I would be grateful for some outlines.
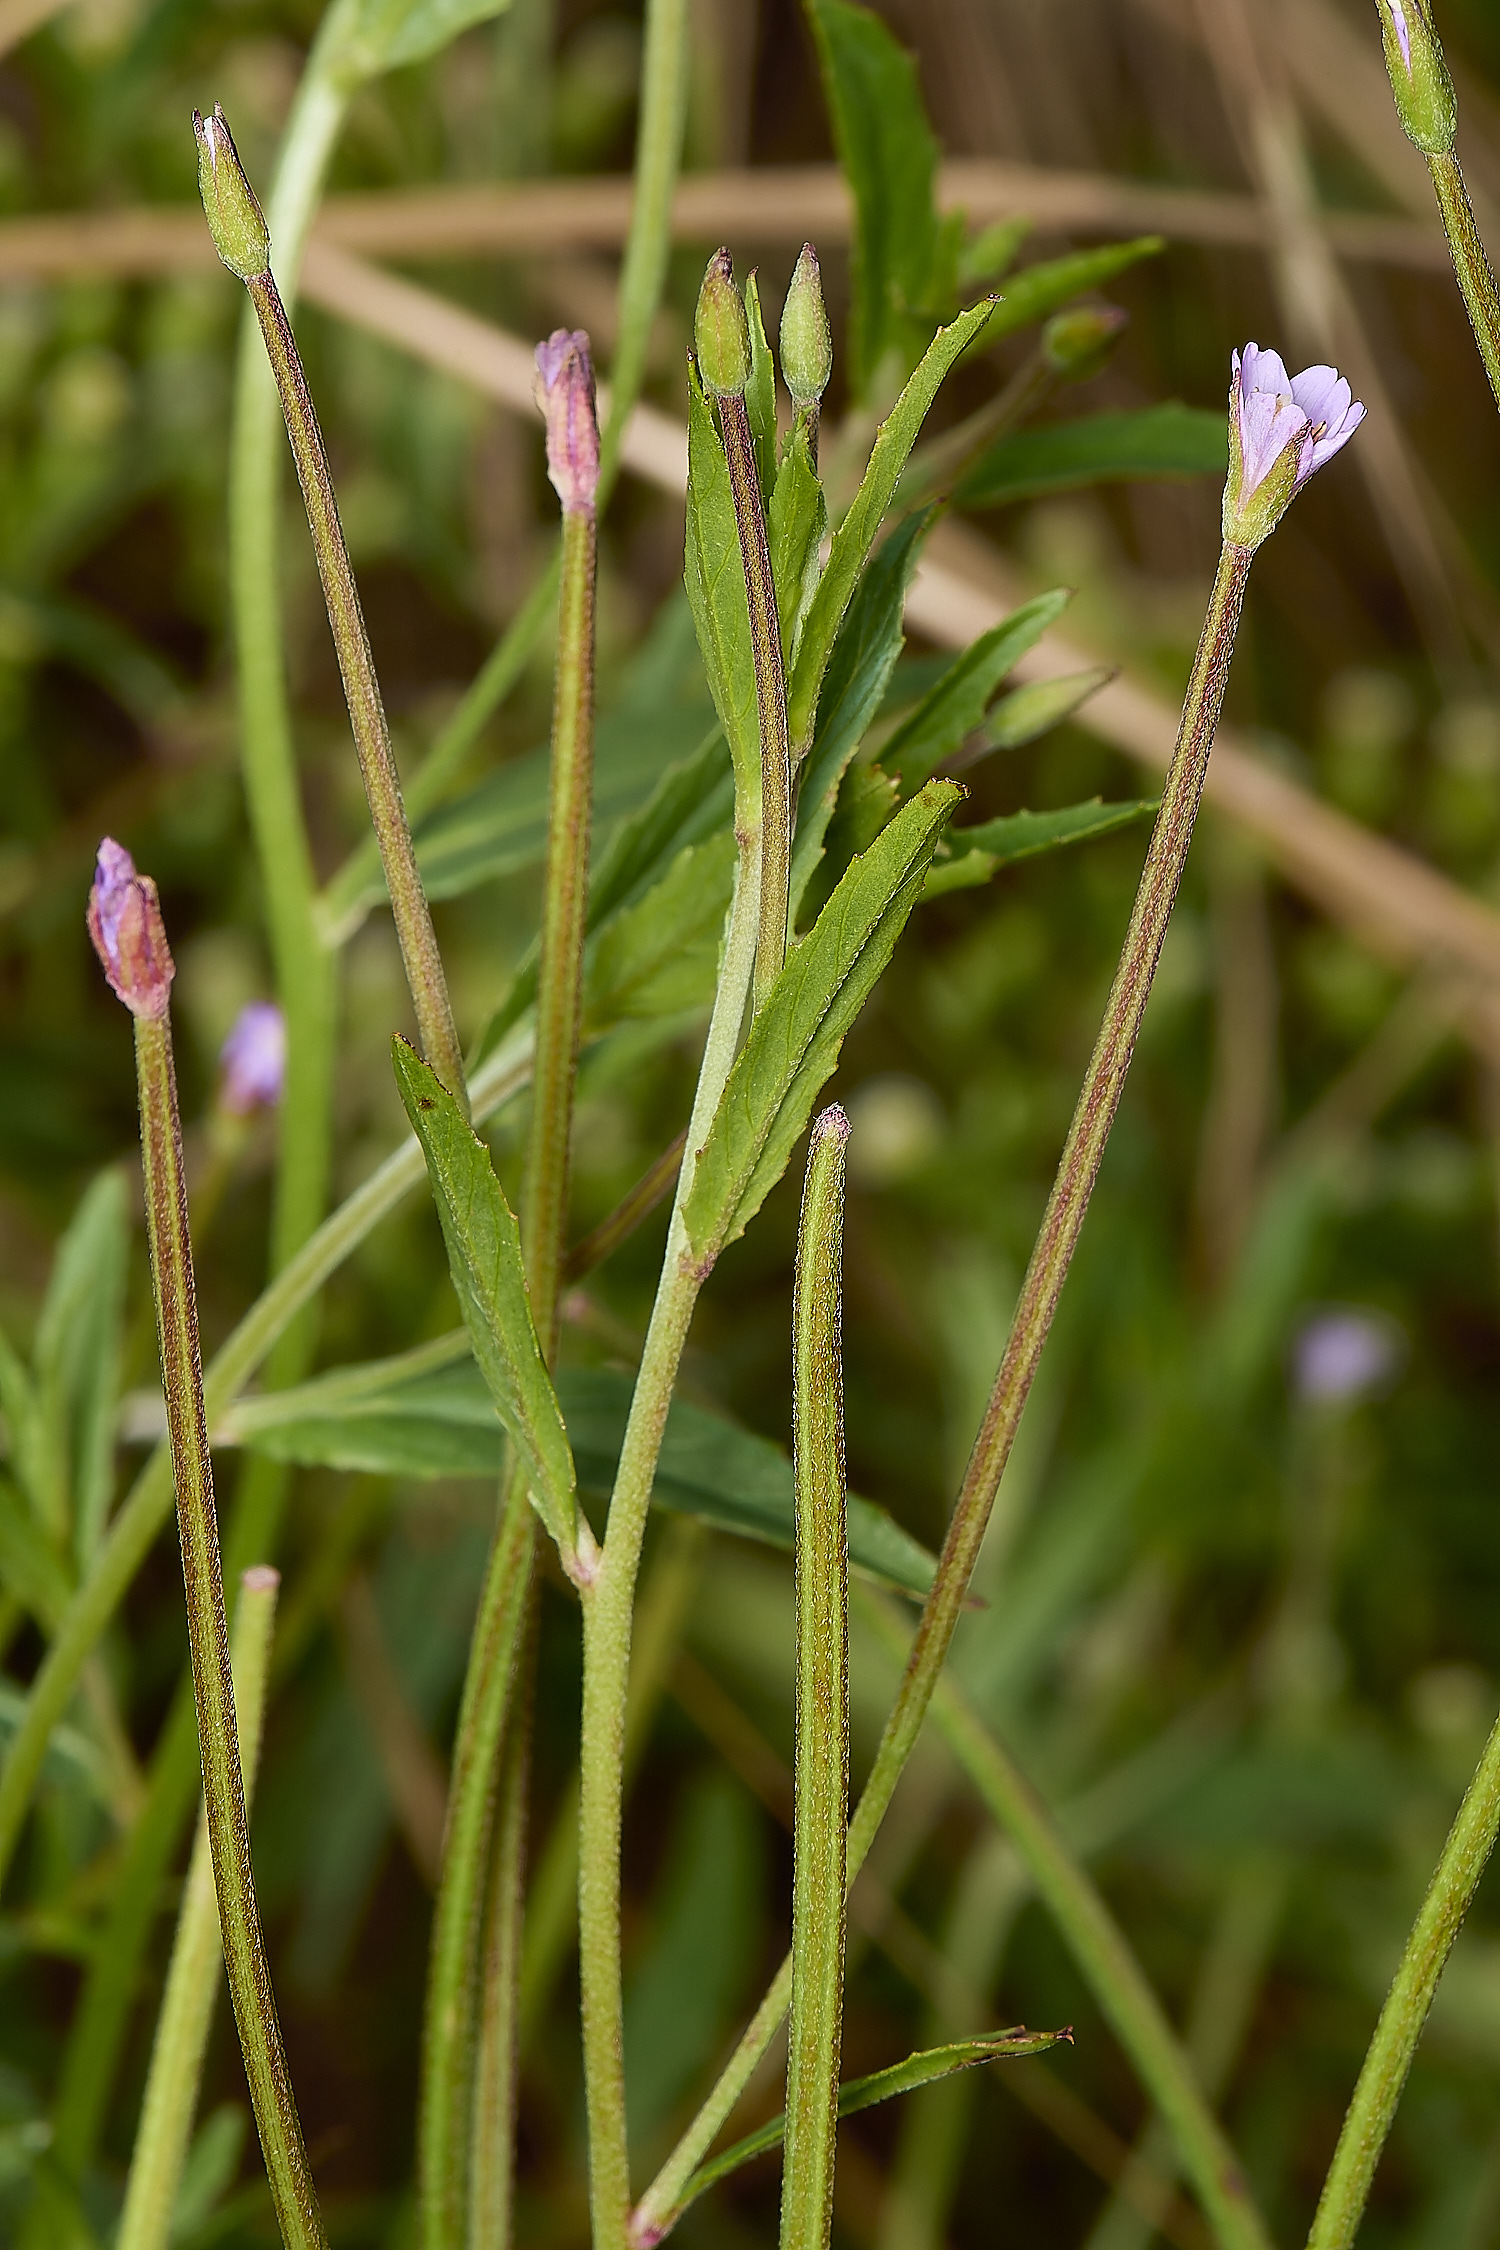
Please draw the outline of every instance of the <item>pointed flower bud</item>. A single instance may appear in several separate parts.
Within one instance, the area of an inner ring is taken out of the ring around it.
[[[534,394],[545,422],[549,477],[559,495],[565,512],[593,512],[599,473],[599,440],[594,373],[588,334],[560,328],[536,348]]]
[[[1410,140],[1425,154],[1445,154],[1453,149],[1457,117],[1456,97],[1440,42],[1431,20],[1427,0],[1376,0],[1381,19],[1385,58],[1400,121]]]
[[[783,307],[779,338],[782,376],[795,408],[802,411],[817,406],[828,383],[832,366],[832,337],[822,290],[819,260],[811,243],[805,243],[799,256]]]
[[[1223,537],[1233,545],[1253,550],[1268,536],[1304,483],[1345,444],[1364,417],[1365,407],[1352,399],[1349,383],[1330,366],[1316,366],[1290,377],[1279,355],[1249,342],[1242,353],[1234,352],[1229,411],[1230,468],[1223,501]]]
[[[139,875],[129,852],[107,837],[99,847],[87,918],[89,932],[111,988],[135,1016],[157,1019],[167,1011],[174,968],[161,916],[156,885],[150,878]]]
[[[718,397],[744,393],[751,372],[751,348],[749,326],[744,304],[734,282],[732,261],[728,249],[719,249],[708,262],[695,314],[695,343],[700,375],[705,386]]]
[[[222,109],[217,103],[207,120],[195,109],[192,117],[198,146],[200,195],[216,249],[225,266],[245,282],[268,270],[271,246],[264,216],[240,161]]]
[[[1081,381],[1101,371],[1128,320],[1125,310],[1109,304],[1093,307],[1077,307],[1054,315],[1043,327],[1040,343],[1041,354],[1050,372],[1062,381]]]
[[[286,1027],[281,1009],[272,1002],[254,1001],[242,1007],[221,1049],[223,1072],[219,1098],[222,1109],[234,1116],[247,1116],[256,1109],[274,1107],[282,1098],[286,1064]]]

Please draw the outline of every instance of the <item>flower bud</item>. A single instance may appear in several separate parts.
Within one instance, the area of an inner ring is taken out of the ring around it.
[[[707,389],[719,397],[743,394],[751,373],[751,347],[748,321],[741,295],[734,284],[732,261],[728,249],[720,249],[708,262],[695,314],[695,346],[701,379]]]
[[[150,878],[139,875],[129,852],[107,837],[99,847],[87,918],[89,933],[111,988],[134,1015],[158,1019],[167,1011],[174,968],[161,916],[156,885]]]
[[[817,406],[828,383],[832,365],[832,338],[821,286],[819,259],[811,243],[805,243],[799,256],[783,307],[779,338],[782,376],[794,406],[800,411]]]
[[[593,513],[599,473],[599,446],[594,373],[587,333],[558,329],[536,349],[534,394],[545,421],[548,472],[566,513]]]
[[[1127,322],[1127,313],[1111,304],[1095,307],[1077,307],[1054,315],[1043,327],[1040,344],[1043,360],[1051,373],[1063,382],[1082,381],[1100,372]]]
[[[216,104],[209,119],[194,110],[193,123],[198,144],[200,195],[217,252],[227,268],[245,282],[266,272],[270,262],[270,241],[265,219],[240,161],[222,108]]]
[[[221,1107],[232,1116],[246,1116],[258,1108],[274,1107],[282,1098],[286,1064],[286,1028],[282,1011],[273,1002],[257,1001],[242,1007],[220,1051],[223,1074],[219,1098]]]
[[[1442,154],[1453,150],[1457,117],[1456,97],[1440,42],[1431,23],[1426,0],[1376,0],[1381,19],[1385,59],[1401,124],[1414,145],[1425,154]]]

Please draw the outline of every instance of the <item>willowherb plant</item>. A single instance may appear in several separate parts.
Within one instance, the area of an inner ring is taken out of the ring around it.
[[[837,2117],[977,2064],[1036,2053],[1071,2033],[1001,2027],[841,2082],[846,1901],[929,1713],[1011,1840],[1165,2124],[1210,2229],[1226,2250],[1265,2250],[1270,2239],[1234,2154],[1158,2001],[1077,1856],[943,1668],[1107,1148],[1192,839],[1254,556],[1306,484],[1355,434],[1365,411],[1331,366],[1290,374],[1274,349],[1233,352],[1220,557],[1128,928],[987,1406],[935,1561],[846,1490],[841,1310],[846,1115],[820,1103],[849,1033],[923,899],[985,881],[1008,859],[1100,832],[1147,808],[1083,806],[966,826],[953,769],[974,737],[1014,742],[1073,706],[996,702],[1004,681],[1063,606],[1044,595],[982,636],[904,713],[884,712],[909,584],[934,523],[1024,414],[1107,355],[1121,323],[1113,308],[1072,304],[1108,268],[1067,260],[1026,272],[1009,298],[961,304],[962,245],[934,224],[925,297],[901,281],[859,300],[858,407],[885,403],[872,438],[824,426],[834,347],[814,246],[799,256],[778,329],[784,417],[754,276],[741,288],[726,248],[707,263],[687,374],[686,592],[718,724],[592,852],[596,541],[630,383],[601,437],[589,337],[560,328],[536,348],[536,395],[560,517],[546,862],[538,934],[466,1068],[316,415],[271,260],[273,241],[221,111],[195,118],[204,205],[220,257],[245,284],[275,379],[305,502],[422,1050],[393,1037],[393,1069],[413,1138],[292,1254],[206,1372],[201,1362],[170,1027],[171,956],[155,887],[111,839],[101,842],[88,924],[108,982],[134,1016],[147,1211],[168,1428],[55,1636],[0,1786],[0,1859],[11,1851],[50,1730],[175,1492],[206,1824],[184,1897],[119,2240],[131,2250],[168,2241],[218,1975],[208,1878],[278,2226],[288,2246],[325,2240],[262,1948],[246,1822],[277,1579],[267,1568],[244,1576],[231,1650],[208,1435],[262,1441],[412,1398],[435,1377],[474,1374],[461,1403],[497,1476],[496,1516],[457,1722],[431,1936],[417,2123],[417,2221],[424,2250],[511,2240],[537,1575],[544,1559],[577,1605],[583,1654],[574,1862],[593,2250],[645,2250],[736,2166],[784,2142],[781,2250],[823,2250],[830,2237]],[[622,1994],[621,1853],[633,1686],[644,1674],[638,1581],[647,1526],[685,1410],[675,1398],[699,1294],[807,1137],[791,1329],[793,1462],[779,1502],[732,1520],[796,1550],[796,1741],[791,1951],[697,2112],[648,2183],[631,2171]],[[630,1011],[631,978],[697,942],[706,921],[717,944],[691,1115],[614,1217],[569,1251],[569,1179],[579,1055]],[[246,1385],[329,1275],[425,1169],[463,1325],[411,1355],[243,1397]],[[1498,1733],[1466,1797],[1373,2044],[1313,2227],[1320,2250],[1351,2241],[1431,1993],[1494,1840],[1500,1801]],[[652,1313],[611,1455],[608,1511],[596,1525],[581,1502],[582,1421],[557,1350],[565,1282],[619,1245],[663,1196],[672,1202]],[[1418,0],[1381,0],[1392,83],[1453,215],[1451,86]],[[848,1618],[859,1602],[905,1668],[872,1765],[850,1812]],[[1021,307],[1040,337],[1009,387],[942,438],[919,442],[945,377]],[[281,1097],[289,1020],[265,1002],[242,1015],[224,1052],[219,1107],[238,1118]],[[790,2014],[784,2116],[715,2155],[721,2131]],[[887,36],[839,0],[814,7],[841,140],[855,131],[840,53]],[[477,1126],[530,1091],[518,1213]],[[632,270],[660,276],[666,228],[658,194]],[[914,1633],[851,1570],[921,1599]],[[1465,283],[1483,344],[1487,299],[1472,267]],[[660,186],[661,149],[646,146],[641,177]],[[670,50],[654,93],[670,114]]]

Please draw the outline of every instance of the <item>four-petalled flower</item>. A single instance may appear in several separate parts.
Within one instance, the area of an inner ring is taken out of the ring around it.
[[[1230,468],[1223,504],[1223,535],[1232,544],[1253,550],[1267,537],[1303,484],[1346,443],[1364,417],[1364,406],[1352,398],[1349,384],[1330,366],[1315,365],[1291,377],[1278,353],[1250,343],[1234,354],[1229,416]]]

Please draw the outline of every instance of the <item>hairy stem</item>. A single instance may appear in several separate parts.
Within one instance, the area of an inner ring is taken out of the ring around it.
[[[1221,556],[1184,705],[1179,734],[1116,974],[1003,1356],[897,1697],[850,1827],[849,1872],[851,1882],[869,1849],[922,1725],[962,1607],[986,1525],[1081,1227],[1116,1111],[1187,854],[1227,678],[1251,558],[1249,552],[1226,544]],[[791,1991],[788,1959],[709,2096],[636,2210],[632,2232],[637,2244],[653,2243],[669,2228],[681,2206],[682,2190],[721,2128],[782,2020]]]
[[[291,326],[270,268],[246,282],[278,390],[307,514],[367,798],[425,1058],[457,1100],[466,1102],[463,1066],[443,965],[416,862],[386,717],[318,421]]]
[[[1358,2231],[1375,2173],[1440,1978],[1500,1831],[1500,1722],[1496,1723],[1454,1822],[1373,2034],[1325,2183],[1309,2239],[1308,2250],[1348,2250]]]
[[[534,1620],[519,1662],[525,1692],[514,1694],[506,1728],[484,1929],[472,2118],[468,2241],[484,2250],[504,2250],[511,2240],[514,2193],[514,2146],[519,2050],[519,1990],[531,1748],[530,1689],[534,1672]]]
[[[1480,237],[1458,159],[1451,151],[1428,154],[1427,160],[1455,271],[1496,404],[1500,408],[1500,295]]]
[[[201,1820],[183,1892],[115,2250],[168,2250],[182,2168],[188,2149],[223,1958],[207,1825]],[[242,1577],[231,1645],[231,1668],[247,1802],[252,1798],[259,1755],[278,1581],[275,1571],[258,1565]]]
[[[326,2250],[324,2235],[281,2040],[255,1898],[236,1722],[204,1396],[169,1018],[165,1015],[136,1017],[136,1049],[149,1241],[181,1549],[207,1823],[227,1975],[252,2102],[279,2227],[289,2250]]]
[[[812,1128],[799,1234],[793,1313],[794,1457],[796,1529],[796,1700],[792,1984],[780,2238],[782,2250],[825,2250],[831,2225],[841,2041],[846,1914],[849,1753],[846,1502],[841,1315],[844,1165],[849,1126],[841,1109],[824,1110]]]
[[[762,499],[745,399],[741,393],[727,393],[719,401],[724,442],[745,577],[757,695],[761,764],[759,924],[754,979],[754,1005],[757,1013],[785,962],[789,908],[791,833],[791,771],[786,692],[776,597]]]

